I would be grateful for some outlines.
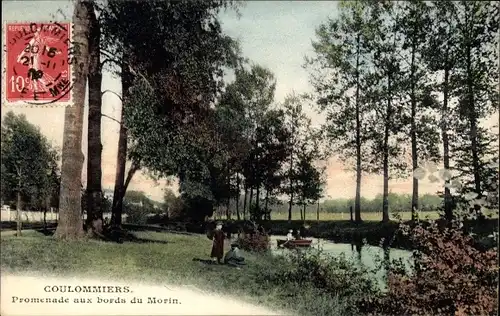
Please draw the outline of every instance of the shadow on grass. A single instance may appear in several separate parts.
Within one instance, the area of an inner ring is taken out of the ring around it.
[[[137,243],[144,244],[148,243],[165,244],[171,244],[174,242],[163,240],[152,239],[146,238],[140,238],[136,236],[132,233],[125,231],[116,231],[110,230],[104,232],[100,239],[107,242],[117,242],[121,244],[125,242],[130,243]],[[55,229],[49,229],[41,228],[36,230],[37,232],[42,234],[45,236],[53,236],[55,232]]]
[[[55,232],[55,229],[49,229],[41,228],[39,229],[35,229],[35,231],[44,235],[45,236],[53,236]]]
[[[163,240],[144,238],[139,238],[134,234],[128,231],[124,230],[106,230],[103,235],[103,240],[112,242],[125,243],[123,242],[130,243],[138,243],[143,244],[147,243],[166,244],[170,244],[174,242]]]
[[[207,259],[193,258],[193,261],[195,261],[210,265],[221,265],[215,261]]]

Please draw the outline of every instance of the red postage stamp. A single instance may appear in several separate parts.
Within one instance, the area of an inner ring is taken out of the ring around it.
[[[29,104],[33,105],[54,104],[70,104],[72,100],[71,90],[72,86],[72,78],[71,65],[74,61],[71,42],[72,28],[71,23],[59,23],[55,22],[45,23],[5,23],[4,28],[4,58],[3,103],[10,104]]]

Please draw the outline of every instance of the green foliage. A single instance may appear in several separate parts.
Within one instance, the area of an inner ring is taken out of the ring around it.
[[[346,306],[345,314],[359,314],[355,303],[368,295],[373,295],[378,293],[376,282],[369,277],[365,268],[358,268],[343,256],[333,257],[319,251],[305,251],[296,251],[287,257],[282,259],[283,262],[269,270],[263,271],[260,277],[262,283],[270,283],[277,284],[281,286],[301,288],[313,288],[332,297],[337,297],[347,299],[352,303]]]
[[[172,209],[177,202],[178,198],[173,191],[169,188],[165,188],[164,191],[163,202],[162,206],[165,212],[167,212]]]
[[[289,137],[287,141],[287,156],[283,168],[283,180],[282,192],[288,195],[289,199],[288,203],[289,219],[291,219],[291,211],[294,204],[303,206],[311,202],[318,200],[322,195],[324,181],[323,176],[324,168],[321,168],[317,165],[326,158],[326,152],[323,148],[323,133],[319,130],[312,128],[310,119],[303,113],[302,104],[305,99],[292,93],[286,97],[283,105],[285,112],[285,124]]]
[[[104,192],[102,193],[101,204],[100,209],[102,213],[107,213],[111,212],[112,206],[112,201],[107,198],[104,194]],[[87,191],[83,189],[81,201],[82,205],[82,212],[86,214],[87,208]]]
[[[147,3],[114,1],[108,1],[99,8],[103,37],[104,55],[114,68],[118,67],[132,74],[131,86],[124,101],[124,123],[127,128],[129,147],[128,158],[141,168],[146,169],[155,177],[178,175],[182,182],[189,177],[191,182],[186,186],[181,184],[181,189],[192,188],[199,191],[204,198],[213,199],[212,192],[196,187],[195,182],[204,186],[215,178],[211,169],[205,165],[206,161],[214,162],[217,168],[217,160],[211,157],[215,150],[213,131],[214,114],[210,107],[223,87],[224,67],[234,67],[240,63],[239,49],[236,41],[223,34],[218,18],[219,10],[237,6],[233,1],[209,1],[152,1]]]
[[[124,207],[124,213],[128,215],[127,216],[126,222],[128,223],[141,225],[145,225],[147,222],[148,216],[150,213],[150,209],[145,208],[140,206],[141,205],[129,204],[125,204]]]
[[[12,112],[8,112],[2,121],[1,136],[2,175],[1,180],[2,200],[10,204],[17,204],[17,193],[21,193],[21,202],[26,204],[26,208],[39,210],[57,206],[60,179],[58,163],[59,158],[57,152],[42,134],[38,128],[27,121],[25,115],[16,115]]]
[[[366,297],[361,305],[363,311],[370,315],[395,314],[401,315],[410,314],[416,315],[443,314],[466,315],[496,315],[498,311],[497,297],[498,293],[498,256],[496,247],[485,252],[477,249],[473,238],[464,234],[463,230],[457,227],[442,228],[436,223],[425,225],[419,223],[415,226],[401,225],[400,230],[409,237],[416,247],[414,254],[415,268],[411,275],[396,266],[391,268],[388,279],[389,290],[387,294]]]
[[[330,19],[316,28],[316,39],[312,45],[315,53],[314,57],[307,57],[305,65],[309,72],[316,92],[312,95],[321,111],[325,112],[327,121],[324,127],[329,141],[329,149],[348,163],[354,164],[356,156],[356,138],[361,141],[363,153],[366,149],[366,139],[369,131],[361,130],[357,136],[357,117],[355,113],[359,113],[360,124],[366,121],[366,114],[370,109],[369,105],[364,99],[368,91],[358,88],[366,86],[367,67],[369,62],[370,43],[373,39],[375,27],[370,17],[371,12],[370,8],[365,1],[343,1],[339,7],[339,16],[335,19]],[[357,94],[353,93],[355,89]]]
[[[250,233],[243,233],[243,235],[239,236],[237,240],[237,244],[238,244],[240,248],[246,251],[257,252],[264,252],[270,250],[270,239],[268,235],[261,232],[255,231]]]

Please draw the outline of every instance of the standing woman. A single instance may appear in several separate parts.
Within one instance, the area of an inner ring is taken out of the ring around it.
[[[222,225],[221,223],[217,223],[214,231],[210,233],[207,237],[212,240],[213,240],[213,243],[211,253],[211,258],[215,261],[216,259],[219,264],[222,264],[222,259],[224,255],[224,245],[225,235],[223,231],[222,230]]]

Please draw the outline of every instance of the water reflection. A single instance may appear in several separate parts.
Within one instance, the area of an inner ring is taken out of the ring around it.
[[[349,244],[343,243],[336,243],[323,239],[309,238],[313,240],[311,249],[303,249],[306,251],[322,250],[324,254],[335,257],[343,255],[355,264],[359,266],[363,266],[370,270],[381,268],[374,275],[382,289],[386,289],[387,272],[387,268],[390,262],[394,260],[402,260],[406,268],[411,271],[412,267],[412,251],[390,248],[385,248],[368,245],[364,245],[361,243],[353,243]],[[285,249],[277,248],[277,239],[284,239],[284,236],[271,236],[272,249],[275,254],[284,255],[289,254],[291,250]]]

